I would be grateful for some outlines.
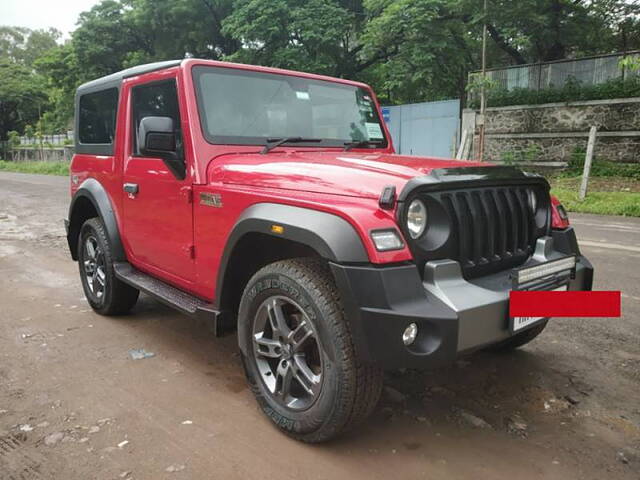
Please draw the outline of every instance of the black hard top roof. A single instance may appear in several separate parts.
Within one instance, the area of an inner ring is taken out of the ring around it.
[[[179,65],[183,60],[171,60],[167,61],[156,62],[133,67],[108,75],[86,83],[78,87],[77,94],[86,93],[107,88],[119,87],[123,79],[134,76]]]

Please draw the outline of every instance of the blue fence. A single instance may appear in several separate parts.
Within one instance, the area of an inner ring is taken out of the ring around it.
[[[402,154],[451,158],[455,156],[460,134],[460,100],[448,100],[446,101],[430,102],[382,107],[383,118],[392,136],[396,151]]]

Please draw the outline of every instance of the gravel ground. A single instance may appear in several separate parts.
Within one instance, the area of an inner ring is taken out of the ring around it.
[[[551,322],[543,335],[520,351],[506,355],[481,353],[462,359],[450,368],[429,372],[401,371],[387,374],[383,398],[372,418],[362,428],[330,444],[319,446],[300,445],[277,432],[260,413],[244,382],[234,337],[210,338],[205,327],[143,296],[130,317],[104,318],[93,313],[83,298],[76,265],[68,257],[62,224],[68,203],[66,178],[0,173],[0,479],[159,479],[163,478],[286,479],[490,478],[639,479],[640,465],[640,219],[572,215],[585,252],[596,266],[596,289],[623,291],[622,319],[558,319]],[[144,349],[153,356],[133,361],[129,349]]]

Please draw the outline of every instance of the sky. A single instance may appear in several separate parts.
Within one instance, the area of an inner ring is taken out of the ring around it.
[[[100,0],[64,0],[60,2],[49,0],[0,0],[0,25],[17,26],[27,27],[31,29],[54,27],[62,32],[64,39],[69,38],[69,33],[75,29],[75,24],[80,13],[89,9]]]

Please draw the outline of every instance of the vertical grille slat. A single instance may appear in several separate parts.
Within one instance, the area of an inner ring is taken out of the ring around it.
[[[528,207],[528,203],[526,195],[526,190],[520,188],[516,189],[514,193],[520,208],[521,240],[520,248],[524,251],[528,251],[528,247],[530,239],[529,227],[530,225],[530,211]]]
[[[474,265],[472,249],[473,247],[473,222],[465,194],[467,192],[461,192],[453,197],[456,211],[458,215],[460,228],[458,231],[460,250],[460,260],[463,264],[463,266]]]
[[[520,219],[521,215],[518,210],[517,200],[515,199],[515,195],[513,189],[505,189],[505,196],[507,200],[509,207],[511,218],[511,229],[513,233],[512,246],[512,253],[517,253],[519,249],[520,245],[520,239],[521,235],[520,226]]]
[[[498,215],[496,219],[497,229],[497,236],[499,248],[495,253],[501,258],[506,254],[507,246],[507,231],[505,214],[504,209],[501,205],[498,194],[497,190],[493,189],[495,190],[491,190],[491,196]]]
[[[492,261],[500,258],[496,255],[499,249],[498,237],[497,232],[499,228],[498,223],[498,214],[493,203],[491,192],[485,191],[480,194],[487,227],[487,247],[486,256],[487,260]]]
[[[466,204],[471,216],[473,229],[471,237],[472,255],[473,261],[478,264],[487,262],[484,256],[484,248],[486,241],[483,224],[480,211],[480,202],[476,192],[467,192],[465,195]]]

